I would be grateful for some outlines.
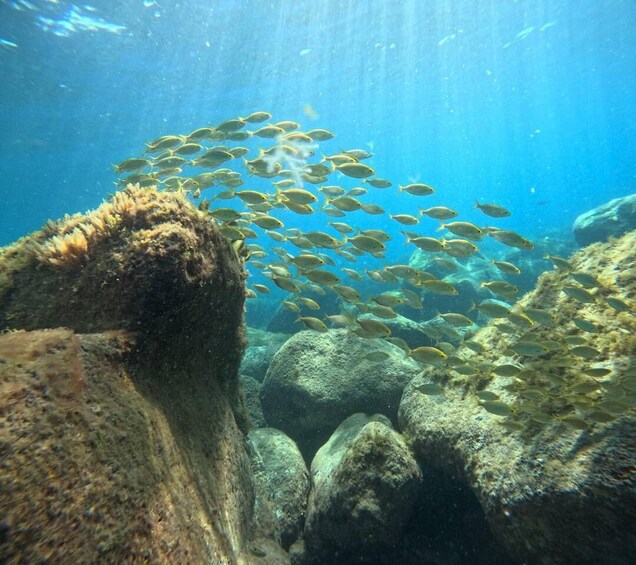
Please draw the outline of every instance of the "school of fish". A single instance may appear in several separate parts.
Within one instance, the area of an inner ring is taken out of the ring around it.
[[[373,202],[374,191],[396,190],[392,181],[378,175],[369,163],[373,153],[361,148],[343,149],[324,155],[320,144],[334,139],[334,134],[322,128],[302,132],[298,123],[291,121],[273,122],[270,112],[260,111],[180,135],[165,135],[147,143],[145,154],[114,165],[120,187],[133,184],[186,192],[208,214],[244,260],[248,276],[247,298],[283,291],[282,305],[296,314],[298,323],[310,330],[323,333],[330,327],[345,327],[362,338],[389,340],[420,365],[442,365],[461,376],[472,377],[492,374],[512,378],[511,386],[520,401],[513,407],[485,388],[477,392],[480,404],[487,412],[505,417],[501,423],[512,428],[523,428],[524,417],[540,424],[558,420],[571,427],[582,429],[595,422],[610,421],[626,409],[633,409],[636,384],[636,369],[629,369],[618,387],[625,393],[610,401],[601,392],[607,390],[596,380],[609,374],[601,365],[590,365],[566,393],[565,400],[556,403],[544,387],[528,385],[533,370],[526,362],[558,353],[556,362],[567,363],[568,356],[592,362],[599,361],[602,353],[588,344],[583,334],[596,332],[594,324],[582,317],[574,321],[583,336],[566,343],[537,330],[551,327],[551,312],[534,307],[521,310],[505,303],[516,301],[519,289],[507,279],[522,273],[512,262],[493,260],[502,278],[480,282],[494,297],[473,306],[476,312],[498,320],[498,331],[519,336],[510,348],[511,362],[496,364],[456,356],[457,347],[444,339],[460,340],[468,349],[480,354],[482,346],[469,338],[477,327],[469,312],[449,312],[437,314],[434,325],[422,323],[420,328],[436,345],[412,348],[403,340],[394,336],[383,321],[397,317],[400,308],[423,309],[424,301],[433,300],[435,295],[455,296],[460,292],[452,284],[427,272],[387,261],[387,244],[396,230],[364,229],[365,216],[384,216],[385,226],[394,222],[408,228],[400,231],[406,244],[433,256],[449,273],[457,269],[457,260],[477,254],[479,242],[487,238],[520,250],[534,250],[533,242],[513,231],[461,221],[453,208],[440,205],[425,207],[426,198],[437,193],[433,187],[422,183],[398,184],[397,191],[413,200],[408,210],[389,213]],[[561,291],[583,305],[598,301],[592,290],[599,284],[592,274],[575,271],[565,258],[548,256],[556,268],[568,273]],[[508,210],[494,203],[475,203],[489,222],[511,215]],[[323,215],[325,230],[304,230],[293,223],[298,216]],[[311,297],[335,292],[342,307],[336,312],[321,312],[321,305]],[[607,296],[606,304],[618,311],[630,311],[630,306],[617,297]],[[366,361],[382,363],[388,356],[387,352],[372,349],[372,342]],[[419,224],[438,221],[433,233],[442,232],[440,237],[431,236],[431,223],[426,225],[427,235],[414,231]],[[361,257],[378,261],[375,269],[354,268]],[[423,394],[439,394],[443,391],[436,383],[418,387]],[[364,296],[369,280],[379,287],[377,292]],[[600,396],[601,407],[594,401]]]

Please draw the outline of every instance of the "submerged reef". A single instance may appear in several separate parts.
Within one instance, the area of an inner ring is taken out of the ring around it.
[[[496,364],[495,373],[467,377],[447,368],[429,367],[406,388],[399,410],[400,427],[420,464],[449,474],[470,487],[478,499],[495,534],[516,562],[585,563],[632,563],[636,558],[636,419],[636,321],[633,305],[636,295],[636,231],[617,240],[589,246],[572,257],[566,267],[543,275],[536,289],[521,299],[518,308],[542,307],[551,316],[527,338],[521,330],[504,335],[494,320],[454,354],[474,366]],[[572,275],[583,272],[593,275],[598,284],[586,293],[568,291]],[[546,349],[515,346],[531,342]]]
[[[555,269],[542,275],[536,288],[511,307],[456,347],[445,344],[446,358],[431,358],[420,364],[400,348],[381,339],[366,340],[342,329],[318,333],[305,331],[292,336],[275,355],[260,391],[266,424],[282,429],[297,441],[306,460],[311,462],[313,478],[303,536],[289,549],[293,563],[350,562],[354,556],[363,562],[400,563],[443,562],[454,563],[593,562],[632,563],[635,557],[636,489],[636,362],[636,318],[633,307],[636,296],[636,231],[615,240],[590,246],[567,259],[558,258]],[[382,441],[368,443],[369,454],[349,477],[356,488],[341,480],[340,457],[349,448],[348,421],[361,421],[354,434],[369,420],[357,411],[380,412],[372,418],[386,423],[395,417],[392,386],[402,389],[402,379],[409,381],[400,403],[394,441],[401,442],[400,431],[423,476],[403,509],[405,518],[390,542],[383,536],[385,504],[376,489],[391,479],[392,467],[381,463],[388,454]]]
[[[636,356],[636,232],[586,248],[567,260],[568,246],[547,237],[535,243],[510,230],[455,220],[458,212],[444,206],[421,207],[416,215],[396,213],[387,218],[416,253],[395,257],[390,234],[363,221],[386,213],[369,197],[394,185],[363,162],[373,155],[364,149],[342,150],[316,163],[318,143],[334,137],[328,130],[295,131],[300,125],[290,121],[244,129],[272,118],[266,111],[180,135],[163,136],[147,144],[146,154],[116,164],[122,190],[93,212],[69,216],[0,250],[0,524],[0,560],[8,562],[191,562],[311,565],[315,563],[415,563],[635,562]],[[413,183],[398,186],[394,201],[410,207],[436,192],[430,185]],[[278,331],[250,330],[250,351],[245,355],[244,304],[251,296],[255,325]],[[293,222],[316,213],[335,233],[300,230]],[[478,212],[498,222],[511,213],[497,204],[477,203]],[[241,164],[254,147],[231,145],[258,138],[276,142]],[[250,175],[250,190],[238,189],[245,182],[236,164]],[[352,214],[363,220],[358,226],[338,220]],[[418,227],[424,232],[405,231],[395,224]]]
[[[244,421],[239,400],[238,370],[244,341],[242,330],[244,283],[241,261],[228,241],[181,195],[129,187],[95,211],[54,222],[0,252],[0,320],[7,333],[0,336],[0,559],[7,563],[40,562],[180,562],[235,563],[249,553],[255,490],[240,425]]]

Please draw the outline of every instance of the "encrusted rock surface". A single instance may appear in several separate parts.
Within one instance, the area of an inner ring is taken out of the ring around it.
[[[252,429],[247,436],[253,448],[251,455],[252,468],[254,472],[257,501],[262,498],[262,504],[269,504],[272,508],[280,532],[281,544],[286,549],[299,538],[304,524],[306,503],[310,485],[309,473],[301,454],[293,440],[279,430],[272,428]]]
[[[249,465],[231,408],[218,382],[211,381],[198,401],[185,396],[178,386],[155,391],[125,359],[133,355],[135,344],[122,332],[80,335],[66,329],[11,333],[0,337],[0,517],[3,533],[0,545],[0,557],[3,562],[196,562],[234,563],[248,542],[253,493]],[[171,408],[163,392],[173,399]]]
[[[377,415],[370,418],[363,414],[354,414],[345,420],[316,455],[311,465],[312,487],[308,505],[305,532],[305,546],[314,562],[349,563],[355,560],[362,562],[388,562],[387,557],[392,555],[410,518],[422,477],[421,471],[401,436],[393,430],[387,417]]]
[[[211,563],[268,562],[276,552],[275,544],[264,554],[250,545],[253,504],[252,475],[239,424],[244,425],[239,402],[238,370],[243,347],[242,318],[244,294],[242,264],[231,246],[208,219],[181,195],[130,187],[94,212],[56,222],[0,251],[0,327],[18,331],[0,335],[0,561],[12,563],[33,562],[132,562]]]
[[[277,353],[271,364],[261,390],[261,401],[264,415],[268,425],[282,430],[296,441],[307,461],[311,459],[320,446],[324,444],[336,428],[350,415],[361,411],[378,412],[395,419],[403,388],[419,370],[418,365],[405,357],[404,352],[395,346],[382,340],[367,340],[345,330],[330,330],[324,333],[302,331],[290,338]],[[371,362],[363,357],[374,348],[388,352],[390,357],[380,362]]]
[[[526,369],[518,379],[485,374],[465,378],[444,368],[430,368],[408,386],[401,401],[399,416],[401,430],[420,464],[438,470],[469,486],[480,502],[491,528],[515,562],[570,563],[633,563],[636,559],[636,421],[634,406],[636,399],[636,313],[636,232],[631,232],[617,241],[587,247],[571,259],[572,270],[595,275],[599,286],[589,291],[594,300],[584,304],[563,293],[564,284],[575,285],[567,269],[543,274],[536,289],[521,300],[518,307],[543,308],[553,316],[552,327],[534,327],[530,335],[541,343],[550,343],[555,349],[541,357],[511,357],[507,348],[525,331],[519,330],[516,335],[502,334],[495,321],[472,338],[484,346],[484,354],[476,354],[464,346],[455,353],[471,363],[518,362]],[[508,419],[488,412],[477,403],[476,392],[486,390],[496,394],[514,411]],[[573,355],[563,338],[583,336],[587,344],[600,352],[592,361]],[[424,395],[415,388],[423,381],[443,384],[443,395]],[[582,373],[591,366],[610,368],[611,373],[593,381]],[[576,316],[596,324],[598,332],[582,332],[572,321]],[[628,311],[616,311],[607,300],[621,299]],[[591,388],[576,388],[583,382]]]

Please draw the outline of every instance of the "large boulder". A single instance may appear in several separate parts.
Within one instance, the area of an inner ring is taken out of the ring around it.
[[[280,534],[281,544],[286,550],[298,539],[304,526],[305,512],[309,490],[309,473],[303,458],[294,441],[282,432],[273,428],[252,429],[248,435],[252,448],[251,460],[255,478],[257,503],[271,506]]]
[[[421,471],[401,436],[393,430],[388,419],[380,414],[370,418],[363,414],[354,414],[345,420],[337,429],[326,444],[318,451],[311,465],[312,487],[308,505],[305,532],[305,548],[313,562],[325,563],[378,562],[389,562],[411,515],[422,477]]]
[[[623,197],[614,199],[591,210],[577,217],[573,226],[573,232],[575,239],[579,246],[583,247],[592,243],[607,241],[609,237],[617,237],[636,229],[636,193]]]
[[[496,320],[471,339],[484,345],[483,354],[461,346],[455,354],[481,370],[476,376],[464,377],[445,367],[429,368],[406,388],[400,407],[399,419],[402,432],[419,462],[470,487],[480,502],[491,529],[515,562],[572,563],[633,563],[636,559],[636,418],[633,410],[636,403],[636,324],[634,297],[636,293],[636,231],[610,243],[590,245],[569,260],[576,278],[590,284],[580,273],[595,276],[598,286],[587,291],[565,270],[543,274],[536,289],[521,300],[514,311],[530,308],[543,308],[553,324],[535,323],[531,328],[502,333]],[[515,364],[521,372],[516,376],[499,376],[487,368]],[[444,387],[441,392],[433,384]]]
[[[13,563],[194,562],[235,563],[251,555],[253,485],[243,434],[236,423],[241,420],[238,371],[243,344],[242,323],[244,292],[242,261],[216,227],[182,195],[130,187],[93,212],[58,221],[0,251],[0,328],[15,330],[0,337],[0,561]]]
[[[0,327],[30,330],[64,326],[83,334],[111,330],[134,331],[149,349],[144,353],[169,364],[176,361],[170,354],[179,353],[177,362],[191,364],[202,360],[218,368],[217,357],[239,361],[243,351],[242,320],[245,290],[242,263],[231,245],[204,213],[198,210],[183,196],[130,186],[92,212],[70,216],[58,222],[49,221],[43,228],[4,250],[0,256]],[[233,347],[238,339],[240,347]]]
[[[324,332],[302,331],[290,338],[274,357],[261,390],[261,402],[267,424],[282,430],[296,441],[306,458],[310,460],[343,420],[352,414],[366,410],[383,414],[395,420],[403,388],[419,371],[418,365],[410,359],[398,347],[379,339],[364,339],[344,329]],[[388,354],[387,358],[378,362],[367,359],[366,355],[374,351],[381,351]]]

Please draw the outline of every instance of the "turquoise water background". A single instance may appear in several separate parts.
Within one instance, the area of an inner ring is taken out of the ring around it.
[[[477,218],[472,208],[475,199],[503,204],[513,215],[498,224],[535,238],[552,232],[566,237],[576,216],[598,204],[635,191],[634,168],[636,153],[636,3],[629,1],[458,1],[284,0],[280,1],[122,0],[74,4],[60,0],[0,0],[0,245],[40,227],[47,219],[95,207],[114,190],[112,164],[142,153],[145,142],[164,134],[186,133],[193,129],[258,110],[271,111],[275,120],[297,120],[306,129],[323,126],[336,134],[327,151],[356,147],[372,149],[371,163],[379,175],[404,184],[416,180],[434,185],[439,193],[425,203],[453,206],[468,220]],[[396,200],[401,212],[413,214],[413,200],[391,191],[376,191],[372,200],[382,206]],[[299,217],[296,221],[312,228],[316,217]]]

